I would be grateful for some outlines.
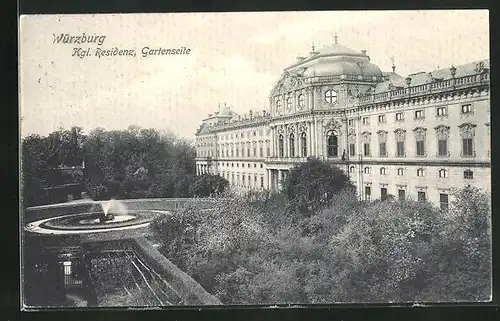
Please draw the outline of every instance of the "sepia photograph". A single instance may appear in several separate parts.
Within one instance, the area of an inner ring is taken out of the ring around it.
[[[468,303],[492,302],[490,39],[488,10],[437,10],[365,11],[320,11],[22,15],[19,20],[20,242],[21,310],[84,308],[135,308],[209,306],[297,306],[345,304]]]

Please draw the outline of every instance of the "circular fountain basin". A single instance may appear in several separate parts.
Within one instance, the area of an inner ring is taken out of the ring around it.
[[[112,219],[101,221],[102,212],[92,212],[73,214],[49,218],[40,220],[27,224],[25,228],[26,232],[45,235],[76,235],[100,233],[136,229],[148,227],[151,223],[164,217],[166,213],[158,211],[129,211],[125,214],[114,215]]]

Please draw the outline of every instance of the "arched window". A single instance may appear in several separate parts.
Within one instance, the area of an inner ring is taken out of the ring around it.
[[[371,172],[370,167],[365,167],[364,170],[365,175],[366,174],[370,174]]]
[[[399,176],[403,176],[404,174],[404,169],[402,168],[398,168],[398,174]]]
[[[288,99],[287,97],[286,103],[287,109],[290,110],[292,109],[292,99],[290,96]]]
[[[386,175],[386,168],[385,167],[381,167],[380,170],[380,174],[382,175]]]
[[[417,168],[417,176],[419,177],[423,177],[425,174],[425,172],[423,168],[419,168],[418,170]]]
[[[329,131],[327,135],[327,153],[328,157],[338,157],[338,137],[333,133],[335,132]]]
[[[306,157],[307,155],[307,135],[304,131],[301,135],[301,155],[302,157]]]
[[[354,173],[355,169],[355,167],[354,166],[350,166],[349,171],[351,172],[349,173]]]
[[[278,141],[278,145],[279,157],[284,157],[284,140],[283,135],[279,135]]]
[[[305,105],[305,98],[303,94],[301,94],[300,96],[299,94],[298,100],[298,104],[300,108],[304,107]]]
[[[289,151],[290,157],[295,157],[295,137],[293,133],[291,133],[289,137]]]
[[[281,113],[282,106],[281,102],[282,101],[278,99],[276,102],[276,111],[278,114]]]

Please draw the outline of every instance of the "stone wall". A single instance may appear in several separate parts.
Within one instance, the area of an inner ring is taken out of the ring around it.
[[[152,268],[162,275],[162,276],[183,298],[186,305],[222,305],[219,299],[209,293],[197,282],[171,262],[155,248],[143,237],[133,239],[133,244],[137,254],[142,259]]]

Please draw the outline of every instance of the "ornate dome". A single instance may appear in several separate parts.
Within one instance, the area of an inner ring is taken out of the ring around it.
[[[285,69],[291,74],[299,74],[305,77],[330,76],[339,76],[344,75],[350,77],[356,77],[361,76],[370,78],[375,77],[382,79],[382,72],[378,66],[370,62],[370,58],[366,53],[366,51],[358,52],[337,43],[335,43],[316,51],[312,51],[308,57],[303,58],[299,58],[299,62]]]

